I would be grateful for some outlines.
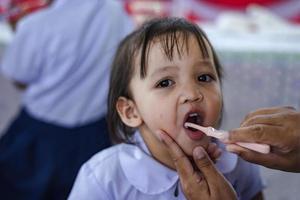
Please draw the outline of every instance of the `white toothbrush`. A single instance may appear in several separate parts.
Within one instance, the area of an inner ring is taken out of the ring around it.
[[[199,125],[187,122],[183,125],[185,125],[185,127],[190,127],[201,131],[207,135],[218,139],[222,141],[223,142],[227,140],[229,136],[229,133],[226,131],[221,130],[217,130],[212,127],[203,127]],[[270,151],[270,146],[266,144],[250,143],[242,142],[238,142],[234,144],[236,144],[242,147],[244,147],[251,150],[265,154],[269,153]]]

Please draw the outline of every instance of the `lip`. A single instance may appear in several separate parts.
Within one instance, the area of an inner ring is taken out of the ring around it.
[[[192,131],[188,129],[185,128],[185,131],[188,137],[192,140],[201,140],[205,135],[206,134],[201,131]]]
[[[201,131],[197,130],[198,131],[193,131],[186,128],[184,125],[188,118],[191,113],[197,113],[201,116],[202,120],[202,123],[198,125],[202,125],[204,120],[204,114],[201,110],[197,109],[193,108],[195,109],[191,109],[185,114],[183,122],[183,127],[185,131],[185,132],[190,139],[193,140],[201,140],[205,135],[206,134]]]

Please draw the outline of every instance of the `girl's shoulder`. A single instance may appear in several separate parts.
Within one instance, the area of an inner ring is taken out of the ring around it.
[[[130,154],[130,149],[137,149],[136,145],[123,144],[119,144],[103,150],[97,153],[84,164],[81,168],[74,184],[71,195],[72,199],[84,199],[94,197],[101,199],[119,199],[114,197],[120,195],[116,192],[127,187],[128,190],[132,188],[125,175],[125,173],[122,167],[122,157],[128,157]]]
[[[135,145],[122,143],[122,144],[115,145],[106,149],[103,150],[97,153],[93,156],[82,166],[81,171],[85,171],[86,174],[92,173],[95,177],[103,180],[103,178],[112,179],[115,177],[120,177],[120,173],[122,173],[122,163],[121,165],[122,160],[121,158],[125,155],[129,155],[133,153],[138,147]]]
[[[110,165],[118,161],[119,155],[124,149],[129,148],[126,146],[134,146],[129,144],[121,143],[123,144],[118,144],[102,150],[97,153],[90,158],[84,165],[88,165],[90,169],[98,169],[104,167],[106,167],[106,165]]]

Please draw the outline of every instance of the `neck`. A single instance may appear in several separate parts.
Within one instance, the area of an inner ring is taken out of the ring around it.
[[[171,169],[176,170],[176,168],[172,159],[167,149],[163,143],[163,142],[158,139],[155,135],[155,134],[151,132],[148,128],[145,128],[141,127],[140,130],[140,132],[146,145],[150,152],[153,157],[159,162]]]

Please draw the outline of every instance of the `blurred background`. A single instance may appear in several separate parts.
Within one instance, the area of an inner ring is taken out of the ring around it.
[[[151,18],[161,16],[177,16],[184,17],[196,23],[205,30],[217,52],[224,68],[225,74],[223,85],[223,90],[225,109],[224,121],[222,126],[223,130],[237,127],[247,113],[258,108],[271,106],[288,105],[293,106],[299,110],[300,104],[300,1],[296,0],[196,0],[119,0],[135,22],[137,26],[144,21]],[[0,0],[0,62],[6,47],[8,46],[13,36],[12,26],[22,17],[43,8],[47,2],[46,0]],[[295,200],[300,199],[300,174],[276,171],[261,167],[261,174],[266,183],[265,196],[267,200]],[[14,88],[12,84],[0,74],[0,137],[18,111],[22,94]]]

